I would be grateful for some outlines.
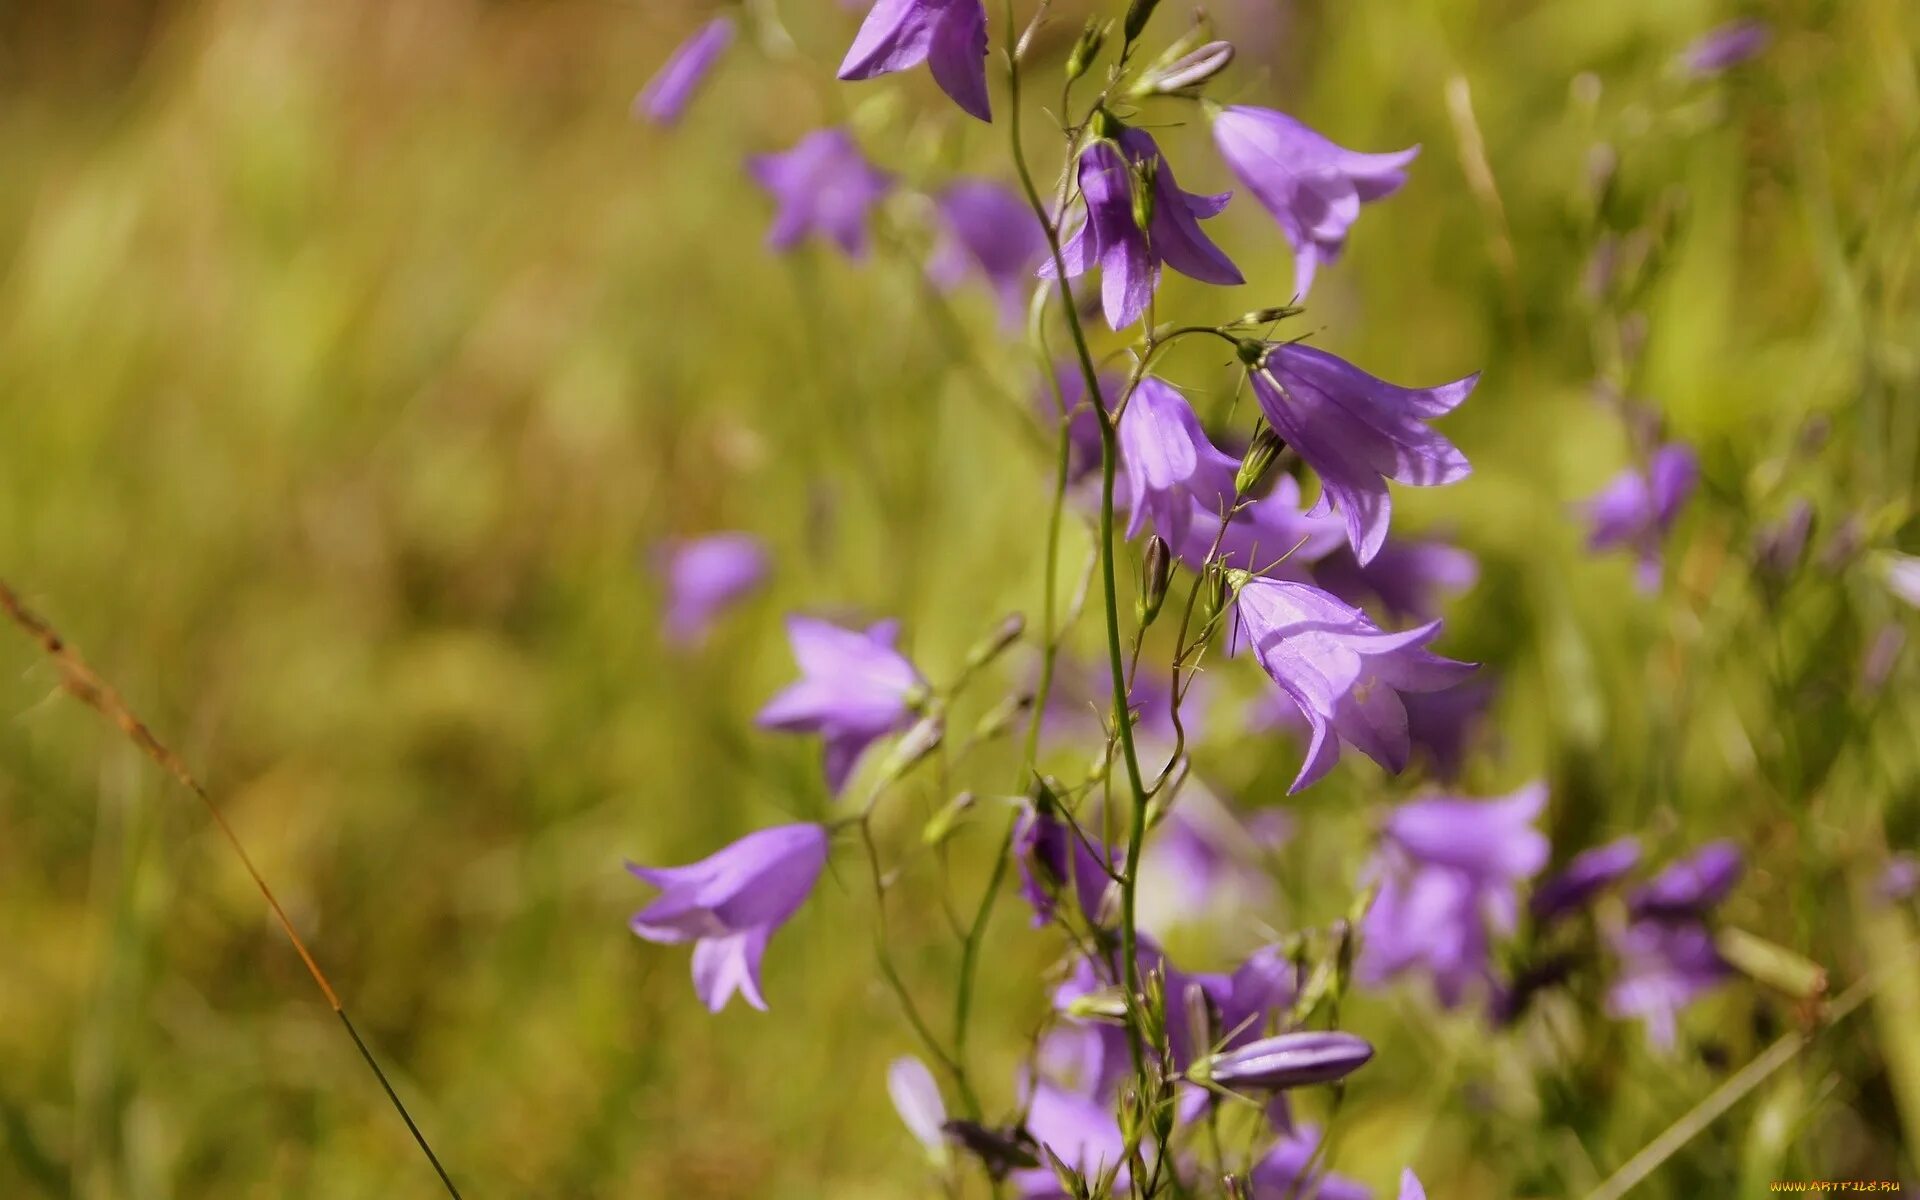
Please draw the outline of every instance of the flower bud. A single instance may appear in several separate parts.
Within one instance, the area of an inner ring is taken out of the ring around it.
[[[1236,495],[1244,497],[1252,494],[1260,485],[1286,446],[1285,442],[1263,419],[1258,426],[1235,478]]]
[[[1025,628],[1025,617],[1017,612],[1006,616],[992,632],[978,641],[969,649],[965,662],[965,670],[970,673],[990,663],[1023,635]]]
[[[1128,1012],[1124,993],[1119,988],[1105,988],[1075,997],[1064,1008],[1065,1015],[1077,1019],[1125,1025],[1128,1020]]]
[[[1123,30],[1126,43],[1130,44],[1138,40],[1158,5],[1160,0],[1132,0],[1125,15]]]
[[[1249,311],[1237,319],[1233,324],[1245,326],[1265,325],[1288,319],[1299,315],[1305,310],[1301,307],[1293,305],[1267,307]]]
[[[885,758],[875,786],[882,787],[903,776],[938,747],[944,739],[944,722],[937,712],[922,718],[902,736]]]
[[[922,831],[922,843],[930,847],[940,845],[957,830],[975,806],[975,795],[970,791],[963,791],[954,797],[928,820]]]
[[[1199,1061],[1193,1069],[1194,1078],[1230,1088],[1277,1090],[1335,1081],[1345,1078],[1372,1058],[1374,1049],[1367,1041],[1354,1035],[1337,1032],[1297,1032],[1259,1039],[1240,1048]]]
[[[1161,609],[1168,589],[1171,569],[1171,555],[1169,546],[1160,536],[1154,535],[1149,538],[1141,566],[1140,592],[1136,602],[1136,615],[1139,625],[1144,629],[1153,623]]]
[[[1030,711],[1035,698],[1031,692],[1023,691],[1005,698],[982,716],[972,735],[972,740],[976,742],[988,741],[1006,734],[1020,718]]]
[[[1070,52],[1065,65],[1065,75],[1067,83],[1072,83],[1084,75],[1098,55],[1111,28],[1111,22],[1102,23],[1095,19],[1089,18]]]
[[[1225,69],[1233,60],[1235,53],[1233,45],[1223,39],[1210,42],[1164,65],[1157,65],[1143,74],[1129,91],[1135,96],[1166,95],[1180,93],[1200,86]]]

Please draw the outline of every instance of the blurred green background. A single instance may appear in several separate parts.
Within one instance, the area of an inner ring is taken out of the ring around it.
[[[849,853],[768,954],[770,1013],[701,1010],[681,950],[637,943],[623,923],[645,896],[620,861],[685,862],[756,826],[828,811],[813,746],[755,732],[751,714],[792,672],[778,618],[787,609],[902,617],[922,667],[946,675],[999,612],[1036,609],[1048,466],[1017,428],[1035,373],[977,293],[930,308],[919,273],[922,210],[903,197],[867,263],[762,249],[767,207],[740,162],[841,118],[910,187],[965,169],[1008,179],[1003,133],[955,115],[919,73],[851,88],[830,79],[858,17],[825,0],[773,2],[793,43],[743,38],[674,133],[629,120],[633,92],[707,8],[577,1],[78,3],[0,10],[0,574],[50,617],[209,782],[469,1196],[881,1197],[929,1194],[917,1149],[888,1110],[883,1064],[914,1048],[873,968],[871,898]],[[1756,862],[1727,919],[1826,964],[1839,987],[1883,969],[1875,1001],[1685,1148],[1637,1196],[1750,1195],[1772,1178],[1907,1178],[1920,1148],[1920,984],[1902,953],[1914,922],[1870,897],[1888,852],[1920,842],[1920,718],[1913,648],[1869,688],[1861,660],[1882,628],[1916,623],[1879,580],[1879,550],[1920,550],[1913,499],[1920,468],[1920,10],[1907,0],[1245,3],[1214,13],[1241,45],[1232,98],[1281,107],[1356,149],[1424,145],[1408,188],[1361,219],[1346,261],[1323,273],[1301,327],[1381,376],[1413,384],[1487,372],[1448,430],[1477,466],[1466,486],[1397,496],[1399,528],[1441,530],[1481,555],[1482,583],[1451,611],[1446,652],[1489,662],[1503,695],[1467,789],[1483,795],[1544,775],[1560,852],[1635,830],[1660,854],[1734,835]],[[428,1196],[434,1182],[202,811],[57,685],[26,640],[6,635],[0,660],[0,1196]],[[1354,1006],[1383,1054],[1353,1094],[1337,1165],[1379,1186],[1414,1161],[1438,1198],[1581,1195],[1798,1017],[1792,1002],[1739,983],[1693,1013],[1675,1056],[1648,1053],[1638,1030],[1559,1015],[1496,1038],[1407,988]],[[1586,556],[1570,507],[1631,458],[1614,397],[1642,402],[1703,453],[1707,483],[1678,532],[1662,594],[1637,592],[1627,560]],[[1343,912],[1381,805],[1417,786],[1356,762],[1301,798],[1275,904],[1175,948],[1212,967],[1255,934]],[[774,583],[699,649],[663,645],[649,552],[662,538],[739,527],[770,541]],[[1044,1001],[1035,976],[1058,948],[1008,903],[992,929],[977,1059],[996,1107]],[[1201,320],[1285,300],[1292,265],[1270,221],[1243,197],[1209,228],[1255,282],[1222,297],[1169,279],[1170,304]],[[1245,811],[1283,804],[1298,751],[1226,720],[1195,751],[1198,774]],[[941,1005],[955,966],[932,863],[910,857],[892,934],[911,985]],[[1718,80],[1685,80],[1671,63],[1690,39],[1735,14],[1770,20],[1772,47]],[[1818,514],[1808,560],[1785,581],[1756,574],[1751,539],[1800,497]],[[1220,418],[1233,384],[1215,349],[1189,350],[1168,371]],[[1199,128],[1160,133],[1189,188],[1230,185]],[[944,797],[919,780],[898,801],[898,845]],[[1035,55],[1050,80],[1081,13],[1066,5]],[[971,898],[991,832],[963,841],[952,886]],[[964,782],[1004,791],[1014,766],[989,753]],[[1608,237],[1625,265],[1596,293],[1589,264]],[[1032,147],[1050,173],[1059,153],[1031,112]],[[1076,523],[1064,559],[1074,574],[1089,542]],[[1223,690],[1258,690],[1234,663]]]

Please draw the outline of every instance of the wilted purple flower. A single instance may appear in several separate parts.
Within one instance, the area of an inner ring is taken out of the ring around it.
[[[1098,266],[1102,271],[1103,310],[1110,325],[1117,331],[1137,321],[1146,310],[1163,264],[1203,282],[1227,285],[1245,282],[1239,270],[1202,232],[1197,221],[1217,215],[1229,201],[1230,193],[1207,196],[1183,192],[1153,138],[1141,129],[1125,129],[1116,141],[1098,140],[1080,154],[1078,176],[1087,218],[1061,251],[1067,274],[1074,278]],[[1150,227],[1144,232],[1135,218],[1134,170],[1151,172],[1153,184]],[[1055,276],[1051,258],[1040,268],[1043,278]]]
[[[885,620],[860,633],[819,620],[795,615],[787,620],[789,639],[803,677],[775,696],[756,718],[762,728],[793,732],[818,732],[825,739],[825,769],[829,786],[838,793],[862,753],[871,743],[903,726],[910,716],[912,697],[926,685],[915,667],[895,649],[899,623]]]
[[[1270,109],[1237,106],[1224,109],[1215,117],[1213,129],[1216,145],[1231,170],[1278,222],[1295,255],[1295,299],[1306,296],[1319,264],[1336,262],[1363,203],[1386,198],[1406,183],[1406,167],[1418,154],[1419,146],[1391,153],[1369,154],[1346,150],[1291,117]]]
[[[791,249],[812,233],[829,238],[851,258],[863,258],[867,245],[867,219],[870,208],[892,187],[891,177],[868,164],[847,130],[835,127],[810,132],[785,153],[752,156],[747,162],[751,176],[774,197],[778,211],[767,236],[768,245],[779,250]]]
[[[1535,890],[1530,902],[1530,910],[1536,922],[1546,925],[1586,905],[1595,897],[1621,880],[1637,866],[1642,852],[1637,839],[1628,836],[1577,854],[1563,870],[1546,881]]]
[[[1771,39],[1771,30],[1764,22],[1753,19],[1742,19],[1720,26],[1699,38],[1682,53],[1680,60],[1683,69],[1696,76],[1718,74],[1755,56],[1765,49]]]
[[[1313,579],[1322,587],[1346,602],[1362,608],[1373,602],[1390,621],[1431,620],[1439,616],[1439,595],[1466,591],[1478,580],[1478,561],[1469,551],[1437,541],[1404,541],[1389,538],[1370,562],[1361,565],[1350,548],[1334,551],[1313,566]]]
[[[727,15],[710,20],[676,48],[659,70],[638,94],[633,104],[633,114],[663,126],[670,126],[677,121],[694,94],[719,57],[731,43],[735,32],[734,20]]]
[[[1302,1124],[1286,1134],[1252,1168],[1249,1179],[1254,1200],[1371,1200],[1372,1192],[1352,1179],[1329,1172],[1318,1166],[1318,1152],[1322,1133],[1316,1125]]]
[[[917,1058],[909,1056],[893,1060],[888,1069],[888,1091],[897,1113],[910,1132],[936,1162],[945,1161],[946,1149],[943,1128],[946,1122],[946,1110],[938,1086],[927,1067]]]
[[[693,941],[692,971],[696,993],[711,1011],[719,1011],[737,991],[754,1007],[767,1010],[760,983],[760,963],[770,935],[794,913],[810,893],[826,861],[829,839],[824,827],[806,822],[755,831],[697,863],[675,868],[650,868],[628,863],[629,872],[662,890],[662,894],[632,917],[630,927],[640,938],[665,945]]]
[[[1023,810],[1017,825],[1013,850],[1022,880],[1021,892],[1034,910],[1033,926],[1042,927],[1054,918],[1057,898],[1070,888],[1087,922],[1098,925],[1111,876],[1087,843],[1059,815],[1029,807]]]
[[[1885,568],[1887,585],[1893,594],[1915,608],[1920,608],[1920,557],[1898,554],[1888,554]]]
[[[1315,470],[1322,482],[1322,493],[1312,512],[1318,514],[1337,509],[1346,520],[1350,543],[1360,564],[1371,563],[1385,540],[1392,510],[1386,480],[1420,487],[1454,483],[1470,474],[1470,466],[1457,447],[1424,423],[1453,409],[1468,397],[1478,380],[1478,374],[1431,388],[1404,388],[1384,382],[1332,354],[1300,343],[1269,345],[1262,365],[1251,374],[1256,398],[1271,427]]]
[[[989,46],[983,0],[879,0],[869,12],[837,72],[840,80],[865,80],[927,63],[936,82],[964,111],[983,121],[991,121],[985,64]]]
[[[1744,870],[1744,859],[1738,847],[1729,840],[1709,843],[1690,856],[1671,865],[1652,880],[1628,895],[1628,909],[1633,918],[1683,919],[1703,916],[1719,904],[1737,883]]]
[[[941,225],[940,236],[928,264],[928,274],[941,288],[954,288],[969,274],[978,273],[995,293],[1005,325],[1019,323],[1035,269],[1047,250],[1044,231],[1024,200],[999,183],[982,179],[965,179],[947,186],[933,199]]]
[[[1344,1079],[1372,1058],[1374,1050],[1368,1041],[1351,1034],[1334,1031],[1305,1031],[1257,1039],[1242,1046],[1210,1057],[1196,1068],[1201,1076],[1225,1088],[1244,1090],[1282,1090]]]
[[[1625,544],[1639,554],[1641,587],[1651,590],[1659,585],[1662,543],[1665,536],[1696,487],[1699,475],[1698,460],[1692,448],[1682,443],[1668,443],[1651,454],[1646,474],[1633,467],[1620,473],[1584,505],[1590,525],[1589,547],[1596,552]]]
[[[1444,782],[1458,778],[1472,734],[1481,723],[1494,696],[1494,687],[1490,681],[1477,679],[1446,689],[1428,693],[1403,693],[1402,702],[1406,711],[1409,740],[1413,750],[1424,755],[1435,777]]]
[[[1898,903],[1911,898],[1920,891],[1920,859],[1905,853],[1893,856],[1882,872],[1875,889],[1877,896],[1886,903]]]
[[[1034,1140],[1083,1176],[1095,1176],[1125,1160],[1124,1136],[1110,1107],[1092,1097],[1066,1089],[1045,1080],[1033,1081],[1025,1125]],[[1053,1172],[1046,1167],[1013,1172],[1010,1179],[1022,1200],[1069,1200]],[[1128,1173],[1123,1165],[1115,1185],[1124,1194]]]
[[[1491,985],[1490,938],[1513,931],[1517,916],[1517,885],[1543,868],[1550,852],[1546,838],[1533,826],[1548,797],[1545,786],[1534,783],[1504,798],[1483,801],[1449,798],[1422,799],[1400,806],[1389,820],[1376,868],[1381,888],[1365,920],[1358,977],[1371,986],[1418,967],[1429,973],[1442,1005],[1456,1007],[1475,984]]]
[[[1611,940],[1619,970],[1608,991],[1607,1011],[1616,1018],[1639,1018],[1645,1022],[1649,1036],[1657,1046],[1669,1047],[1674,1043],[1678,1011],[1729,978],[1732,971],[1717,949],[1711,932],[1698,921],[1641,920],[1633,922]]]
[[[767,576],[768,564],[766,552],[758,538],[746,533],[721,533],[674,543],[666,547],[661,557],[668,590],[665,626],[668,636],[678,643],[702,641],[717,615],[758,588]]]
[[[1474,665],[1440,657],[1421,648],[1441,632],[1437,621],[1400,633],[1385,633],[1361,613],[1312,585],[1254,577],[1240,584],[1234,600],[1241,631],[1264,670],[1298,707],[1311,726],[1311,740],[1301,769],[1290,790],[1296,792],[1323,776],[1339,759],[1341,742],[1352,746],[1393,772],[1404,769],[1411,751],[1401,693],[1438,691],[1463,681],[1474,669]]]

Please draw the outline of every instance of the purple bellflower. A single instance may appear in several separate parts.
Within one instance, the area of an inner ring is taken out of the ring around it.
[[[1017,825],[1013,850],[1021,877],[1021,893],[1034,910],[1033,926],[1042,927],[1054,918],[1058,896],[1072,894],[1088,924],[1098,926],[1111,875],[1085,841],[1059,816],[1029,807],[1022,812]]]
[[[677,47],[659,70],[638,94],[633,104],[634,115],[662,126],[670,126],[677,122],[696,91],[736,35],[732,17],[720,16],[708,22]]]
[[[704,639],[716,618],[724,611],[760,587],[768,572],[767,554],[759,539],[747,533],[722,533],[673,543],[664,548],[660,558],[669,594],[664,623],[667,636],[677,644],[697,643]]]
[[[1372,1044],[1354,1035],[1336,1031],[1302,1031],[1261,1038],[1212,1056],[1194,1069],[1215,1084],[1234,1090],[1282,1090],[1342,1080],[1373,1058]]]
[[[1723,840],[1711,843],[1672,865],[1628,896],[1629,913],[1636,919],[1649,918],[1672,920],[1703,917],[1729,894],[1744,872],[1744,858],[1736,844]]]
[[[1548,797],[1544,785],[1535,784],[1496,800],[1433,798],[1413,801],[1398,808],[1387,823],[1381,853],[1374,867],[1381,889],[1366,918],[1357,977],[1372,986],[1416,968],[1429,974],[1440,1003],[1456,1007],[1476,984],[1493,991],[1490,949],[1492,935],[1511,933],[1517,922],[1517,884],[1539,872],[1550,854],[1547,839],[1533,826]]]
[[[1426,760],[1435,778],[1445,782],[1456,779],[1460,773],[1468,747],[1485,716],[1494,696],[1494,687],[1490,681],[1475,679],[1444,690],[1426,693],[1403,693],[1402,702],[1407,714],[1408,733],[1412,748]]]
[[[825,770],[828,784],[837,794],[843,787],[863,751],[875,741],[903,727],[910,719],[914,697],[926,686],[912,664],[896,650],[898,622],[879,622],[862,633],[796,614],[787,620],[789,639],[803,678],[777,694],[760,712],[756,721],[762,728],[791,732],[818,732],[825,739]]]
[[[1387,479],[1418,487],[1455,483],[1470,474],[1470,465],[1457,448],[1425,423],[1456,408],[1474,390],[1478,374],[1432,388],[1405,388],[1384,382],[1330,353],[1302,344],[1272,344],[1252,376],[1255,396],[1270,425],[1322,479],[1322,493],[1312,512],[1316,516],[1336,509],[1345,517],[1350,543],[1360,565],[1371,563],[1385,542],[1391,510]]]
[[[1172,545],[1182,541],[1195,508],[1218,514],[1229,510],[1233,504],[1238,461],[1214,447],[1188,401],[1179,391],[1155,377],[1141,378],[1121,415],[1118,430],[1119,448],[1128,486],[1129,522],[1125,535],[1135,537],[1150,516],[1156,532]]]
[[[862,155],[846,129],[835,127],[812,131],[783,153],[752,156],[748,161],[749,174],[776,199],[777,212],[766,239],[770,248],[789,251],[812,233],[831,239],[849,258],[863,258],[867,247],[867,220],[870,208],[892,188],[891,176],[873,167]]]
[[[665,945],[693,941],[692,970],[696,993],[711,1011],[719,1012],[737,991],[753,1007],[766,1011],[760,980],[761,959],[772,932],[789,919],[809,895],[827,859],[828,835],[820,825],[805,823],[768,828],[752,833],[699,862],[674,868],[649,868],[630,863],[627,870],[663,893],[633,917],[629,926],[640,938]]]
[[[1588,548],[1598,552],[1622,545],[1635,549],[1639,559],[1639,583],[1644,590],[1657,589],[1661,571],[1661,547],[1666,535],[1699,482],[1698,456],[1684,443],[1670,443],[1657,449],[1650,457],[1646,473],[1631,467],[1621,472],[1585,504],[1584,510],[1590,525]]]
[[[1231,193],[1207,196],[1183,192],[1153,138],[1141,129],[1125,129],[1115,141],[1099,140],[1082,152],[1078,166],[1080,189],[1086,208],[1086,220],[1061,250],[1067,274],[1075,278],[1097,267],[1102,271],[1103,310],[1112,329],[1121,330],[1138,320],[1146,310],[1163,264],[1202,282],[1229,285],[1245,282],[1239,270],[1202,232],[1197,221],[1217,215],[1226,205]],[[1148,227],[1144,232],[1135,216],[1135,170],[1151,172],[1153,179]],[[1055,276],[1051,258],[1040,268],[1043,278]]]
[[[933,199],[942,230],[927,267],[929,276],[943,289],[955,288],[969,275],[978,273],[997,298],[1003,325],[1017,325],[1023,315],[1035,270],[1047,251],[1044,231],[1023,199],[1002,185],[985,179],[967,179],[950,184]]]
[[[1731,891],[1743,873],[1744,859],[1735,844],[1720,840],[1675,863],[1626,898],[1632,922],[1611,940],[1618,971],[1608,991],[1607,1011],[1616,1018],[1641,1018],[1654,1044],[1665,1049],[1674,1045],[1679,1011],[1732,976],[1733,972],[1720,953],[1705,919]]]
[[[1249,1179],[1254,1200],[1372,1200],[1372,1192],[1356,1181],[1324,1170],[1318,1163],[1321,1132],[1315,1125],[1302,1124],[1285,1134],[1252,1168]]]
[[[1125,1161],[1125,1141],[1111,1107],[1095,1098],[1068,1090],[1043,1079],[1033,1081],[1025,1125],[1034,1140],[1084,1177],[1093,1177]],[[1044,1166],[1015,1172],[1009,1177],[1022,1200],[1069,1200],[1053,1170]],[[1124,1194],[1128,1173],[1123,1165],[1114,1186]]]
[[[1754,57],[1763,51],[1771,41],[1771,30],[1766,23],[1753,19],[1744,19],[1728,23],[1711,30],[1687,47],[1679,58],[1683,71],[1698,77],[1717,75]]]
[[[1272,895],[1271,877],[1264,868],[1265,858],[1283,842],[1289,830],[1288,814],[1274,809],[1256,815],[1256,820],[1243,822],[1203,785],[1190,778],[1166,816],[1163,830],[1144,847],[1137,904],[1139,926],[1157,931],[1213,913],[1258,911]]]
[[[1468,551],[1437,541],[1405,541],[1389,538],[1371,562],[1362,565],[1348,547],[1338,550],[1314,563],[1313,580],[1334,595],[1360,608],[1374,605],[1390,622],[1430,621],[1440,615],[1440,595],[1470,590],[1478,578],[1478,560]]]
[[[1636,838],[1628,836],[1578,854],[1559,872],[1540,885],[1530,898],[1530,912],[1537,923],[1544,926],[1587,906],[1593,899],[1622,880],[1635,869],[1641,859],[1641,848]]]
[[[1437,621],[1399,633],[1384,632],[1360,612],[1312,585],[1250,577],[1239,586],[1234,601],[1240,629],[1261,666],[1306,718],[1312,731],[1304,763],[1290,790],[1295,793],[1323,776],[1338,761],[1342,742],[1359,750],[1392,772],[1403,770],[1412,751],[1401,693],[1438,691],[1463,681],[1476,666],[1438,656],[1422,648],[1441,632]]]
[[[983,0],[880,0],[870,10],[838,70],[839,80],[866,80],[926,63],[936,82],[961,109],[982,121],[991,121],[985,62],[988,51],[987,20]]]
[[[1406,168],[1418,154],[1419,146],[1391,153],[1367,154],[1344,149],[1291,117],[1270,109],[1237,106],[1224,109],[1215,118],[1213,128],[1216,145],[1232,172],[1278,222],[1295,255],[1295,300],[1306,297],[1319,265],[1336,262],[1363,204],[1393,195],[1406,181]]]

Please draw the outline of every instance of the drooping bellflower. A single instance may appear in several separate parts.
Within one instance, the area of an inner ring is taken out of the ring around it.
[[[1219,214],[1230,198],[1230,192],[1207,196],[1183,192],[1151,135],[1131,127],[1120,132],[1115,140],[1098,140],[1083,151],[1077,165],[1086,219],[1062,249],[1062,260],[1070,278],[1101,269],[1103,310],[1111,327],[1119,331],[1141,318],[1157,284],[1162,264],[1202,282],[1229,285],[1245,282],[1239,270],[1201,231],[1198,221]],[[1136,171],[1152,175],[1151,200],[1137,206],[1135,195]],[[1152,210],[1144,231],[1136,217],[1137,207]],[[1043,278],[1055,275],[1051,258],[1040,268]]]
[[[1434,540],[1402,540],[1389,538],[1370,562],[1362,565],[1349,548],[1334,551],[1313,564],[1313,581],[1344,601],[1363,608],[1373,605],[1391,622],[1432,620],[1440,615],[1440,596],[1470,590],[1478,578],[1478,559],[1464,549]]]
[[[1629,836],[1579,853],[1559,872],[1540,885],[1533,893],[1529,905],[1533,920],[1544,927],[1586,906],[1596,897],[1619,882],[1634,870],[1641,858],[1641,849],[1637,839]]]
[[[1639,585],[1650,592],[1658,587],[1661,571],[1661,548],[1666,535],[1698,484],[1699,473],[1698,459],[1692,448],[1682,443],[1669,443],[1652,452],[1645,473],[1633,466],[1621,472],[1583,506],[1590,526],[1588,548],[1597,552],[1620,546],[1630,547],[1639,556]]]
[[[754,832],[700,861],[683,867],[650,868],[628,863],[631,874],[663,890],[653,902],[634,915],[629,927],[642,939],[667,945],[693,941],[692,971],[696,992],[710,1010],[717,1012],[738,992],[755,1008],[766,1010],[760,979],[761,960],[772,932],[790,918],[810,893],[827,859],[828,835],[820,825],[803,822]]]
[[[1217,113],[1212,126],[1216,145],[1232,172],[1278,222],[1295,255],[1295,299],[1305,298],[1319,266],[1337,261],[1363,203],[1384,199],[1406,183],[1406,168],[1418,154],[1419,146],[1390,153],[1367,154],[1344,149],[1288,115],[1266,108],[1234,106]]]
[[[1218,514],[1231,510],[1235,495],[1235,477],[1240,462],[1215,448],[1186,398],[1170,385],[1154,377],[1141,378],[1122,412],[1117,432],[1128,488],[1129,521],[1126,536],[1135,537],[1150,518],[1155,531],[1172,545],[1183,540],[1195,507]]]
[[[1715,28],[1687,47],[1680,57],[1682,70],[1697,77],[1717,75],[1754,57],[1763,51],[1771,41],[1771,29],[1765,22],[1755,19],[1741,19]]]
[[[821,620],[796,615],[787,619],[788,636],[803,677],[775,696],[758,714],[757,723],[768,730],[820,733],[825,740],[825,772],[830,787],[837,793],[843,786],[862,752],[875,741],[903,727],[909,721],[913,698],[925,685],[914,665],[897,651],[898,622],[879,622],[863,632],[846,629]]]
[[[1428,693],[1403,693],[1402,702],[1406,711],[1409,739],[1413,750],[1426,761],[1436,779],[1447,783],[1459,777],[1468,749],[1491,704],[1496,691],[1491,681],[1477,678],[1450,688]]]
[[[760,540],[749,533],[715,534],[673,543],[662,550],[661,561],[668,593],[664,625],[668,637],[679,644],[696,643],[704,639],[717,616],[753,592],[765,581],[768,568],[767,554]]]
[[[1665,1049],[1674,1045],[1679,1011],[1732,976],[1733,971],[1720,952],[1706,919],[1739,881],[1745,860],[1733,842],[1713,842],[1673,865],[1626,897],[1631,922],[1611,939],[1617,971],[1607,993],[1607,1012],[1617,1018],[1640,1018],[1654,1044]]]
[[[999,183],[982,179],[964,179],[949,185],[933,198],[941,227],[939,239],[928,263],[928,274],[938,286],[951,290],[970,275],[978,274],[994,292],[1004,325],[1017,325],[1022,317],[1035,270],[1047,250],[1044,231],[1024,200]]]
[[[892,177],[872,166],[862,155],[848,131],[835,127],[810,132],[786,152],[754,156],[747,161],[750,174],[775,200],[777,211],[767,236],[768,245],[777,250],[790,250],[812,234],[828,238],[851,258],[863,258],[868,244],[867,220],[871,207],[892,188]]]
[[[1017,822],[1013,850],[1021,878],[1021,893],[1034,910],[1033,926],[1042,927],[1055,917],[1058,897],[1073,896],[1087,925],[1099,925],[1112,875],[1084,838],[1074,832],[1062,816],[1030,807],[1023,810]]]
[[[1374,986],[1405,972],[1419,970],[1429,975],[1441,1004],[1455,1008],[1477,985],[1492,990],[1491,939],[1512,931],[1517,921],[1517,886],[1544,867],[1549,853],[1548,840],[1533,826],[1547,799],[1546,787],[1536,784],[1495,800],[1432,798],[1401,805],[1389,819],[1375,868],[1381,889],[1366,917],[1357,977]]]
[[[676,123],[711,69],[733,40],[735,29],[732,17],[719,16],[705,24],[675,49],[659,70],[638,94],[633,104],[633,114],[665,127]]]
[[[991,121],[985,62],[988,49],[986,14],[982,0],[878,0],[866,17],[837,73],[840,80],[866,80],[926,63],[936,82],[962,110],[982,121]]]
[[[1478,374],[1432,388],[1406,388],[1384,382],[1332,354],[1303,344],[1272,344],[1251,376],[1256,399],[1272,428],[1315,470],[1323,486],[1312,514],[1336,510],[1344,516],[1355,557],[1362,565],[1372,562],[1384,543],[1390,521],[1391,505],[1386,480],[1417,486],[1451,484],[1467,477],[1471,468],[1459,449],[1425,423],[1452,410],[1468,397],[1478,380]]]
[[[1312,732],[1304,763],[1290,790],[1296,792],[1320,778],[1339,760],[1341,743],[1349,744],[1393,772],[1404,769],[1411,751],[1402,692],[1436,692],[1465,680],[1475,665],[1444,658],[1422,648],[1441,632],[1437,621],[1398,633],[1384,632],[1362,613],[1312,585],[1257,577],[1246,579],[1237,589],[1234,602],[1242,636],[1262,667],[1307,719]]]

